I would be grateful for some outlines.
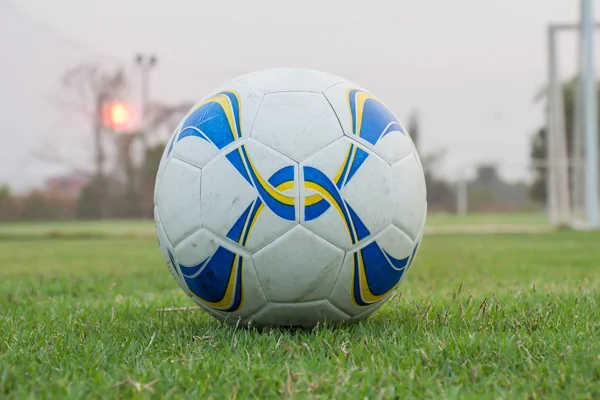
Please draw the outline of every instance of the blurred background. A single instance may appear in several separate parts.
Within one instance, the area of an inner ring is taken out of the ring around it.
[[[296,3],[267,0],[217,2],[138,0],[0,0],[0,49],[2,56],[0,82],[0,221],[94,220],[99,219],[152,219],[154,179],[163,148],[178,121],[201,96],[225,80],[259,69],[286,66],[315,68],[340,75],[372,91],[398,115],[413,136],[426,169],[431,224],[483,222],[543,226],[572,220],[551,217],[556,205],[549,206],[547,140],[549,62],[548,30],[551,23],[578,24],[580,16],[579,0],[482,1],[478,0],[432,1],[328,1],[308,0]],[[577,186],[570,157],[578,130],[578,80],[580,45],[578,29],[564,29],[556,36],[554,81],[559,87],[563,150],[568,191]]]

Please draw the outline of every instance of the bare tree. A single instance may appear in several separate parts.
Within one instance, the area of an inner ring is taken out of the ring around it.
[[[193,105],[190,101],[172,105],[150,100],[144,108],[143,125],[133,131],[117,132],[106,123],[105,109],[110,103],[118,101],[127,101],[132,90],[129,77],[122,68],[111,68],[92,63],[85,63],[68,70],[60,78],[61,87],[65,90],[58,96],[52,96],[53,102],[72,115],[82,117],[89,126],[90,150],[93,161],[87,165],[76,165],[71,157],[63,157],[59,151],[60,146],[50,141],[35,153],[39,158],[49,163],[63,165],[74,171],[82,172],[93,177],[85,195],[87,199],[95,204],[87,215],[94,214],[101,218],[114,216],[117,209],[123,215],[134,217],[148,214],[149,202],[145,197],[152,198],[153,180],[148,177],[154,172],[160,157],[156,157],[157,149],[164,145],[174,128]],[[117,206],[111,201],[119,201]]]
[[[79,97],[80,106],[90,118],[94,140],[95,166],[95,175],[100,180],[104,180],[106,172],[105,169],[106,152],[103,144],[102,135],[107,131],[103,119],[103,112],[105,105],[109,102],[118,98],[124,94],[127,87],[126,82],[125,75],[122,69],[117,69],[113,71],[108,71],[95,64],[84,64],[67,71],[62,78],[62,82],[65,88],[72,89]]]

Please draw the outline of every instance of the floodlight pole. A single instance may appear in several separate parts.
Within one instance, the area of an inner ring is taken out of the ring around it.
[[[582,69],[581,73],[583,94],[582,108],[585,143],[585,189],[585,206],[588,225],[589,229],[600,229],[600,224],[598,212],[599,205],[598,192],[598,147],[596,86],[594,68],[594,38],[595,28],[593,8],[593,0],[581,0],[581,30],[582,52]]]
[[[156,55],[145,55],[141,53],[136,55],[135,60],[136,65],[140,68],[141,78],[140,115],[141,120],[140,123],[140,131],[142,134],[142,139],[145,144],[148,128],[147,124],[148,118],[149,88],[149,76],[150,70],[156,66],[158,59]]]

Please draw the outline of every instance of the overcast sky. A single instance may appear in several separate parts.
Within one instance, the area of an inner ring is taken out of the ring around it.
[[[90,155],[90,133],[77,115],[57,105],[55,98],[65,95],[58,82],[61,72],[84,61],[101,60],[105,65],[130,64],[136,51],[156,52],[161,60],[152,74],[152,96],[167,101],[195,100],[224,80],[258,69],[283,66],[310,67],[338,74],[363,86],[385,101],[403,121],[413,108],[422,116],[422,153],[446,149],[445,172],[454,176],[462,165],[468,169],[479,162],[497,162],[507,177],[525,176],[529,141],[533,131],[543,122],[542,107],[532,99],[546,80],[546,26],[551,22],[576,22],[578,15],[579,0],[368,0],[304,0],[298,3],[279,0],[231,0],[227,1],[177,0],[0,0],[0,69],[0,180],[22,190],[66,169],[40,160],[38,154],[53,146],[80,164]],[[564,75],[573,72],[575,35],[566,35],[561,42]]]

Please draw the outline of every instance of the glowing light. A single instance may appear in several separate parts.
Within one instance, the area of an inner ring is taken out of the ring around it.
[[[132,117],[132,112],[129,104],[122,102],[111,103],[106,109],[105,116],[105,124],[115,129],[121,129],[127,126],[131,123]]]

